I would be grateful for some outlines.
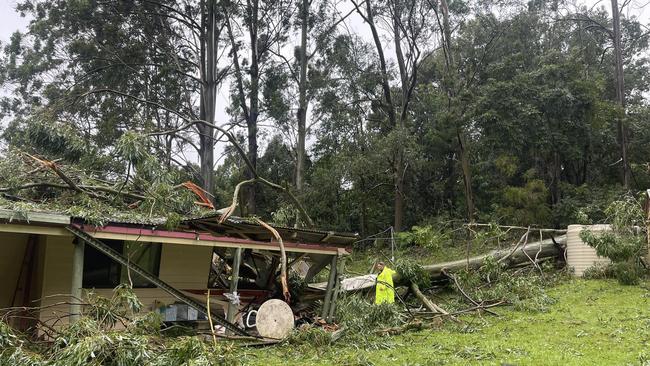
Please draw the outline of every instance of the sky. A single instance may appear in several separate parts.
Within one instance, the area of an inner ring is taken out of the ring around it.
[[[16,30],[25,30],[28,24],[29,20],[20,16],[15,10],[16,0],[0,0],[0,42],[5,45]],[[629,16],[633,15],[640,19],[642,24],[650,25],[650,0],[630,0],[630,4],[624,9],[624,13]],[[217,104],[217,121],[223,123],[228,122],[229,118],[225,110],[228,103],[228,94],[229,88],[228,83],[224,83],[219,93]],[[365,25],[358,15],[355,14],[346,20],[346,26],[353,32],[367,38],[371,42],[370,33]],[[583,4],[590,6],[610,8],[611,4],[610,0],[577,0],[577,4]],[[223,150],[223,146],[218,145],[215,154],[217,158]],[[8,91],[0,86],[0,95],[8,93]],[[189,160],[195,160],[194,156],[188,156]],[[340,9],[342,13],[346,13],[347,9]],[[264,146],[261,146],[260,152],[264,150]],[[621,3],[625,0],[618,0]],[[196,155],[190,152],[189,155]],[[343,1],[344,5],[348,2]]]

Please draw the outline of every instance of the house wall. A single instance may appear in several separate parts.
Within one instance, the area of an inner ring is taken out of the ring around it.
[[[73,245],[71,237],[62,237],[48,236],[45,247],[44,279],[42,289],[43,300],[41,306],[49,306],[41,312],[40,320],[51,325],[60,325],[68,322],[67,317],[60,318],[69,312],[70,304],[60,304],[71,300],[64,294],[70,294],[71,289]],[[210,267],[212,252],[212,247],[167,244],[162,244],[159,278],[174,287],[180,289],[206,289]],[[177,301],[164,291],[156,288],[141,288],[134,291],[144,306],[144,310],[151,310]],[[112,289],[85,289],[103,297],[111,297]],[[196,297],[201,301],[206,301],[202,297]]]
[[[0,233],[0,249],[1,253],[0,258],[0,308],[4,308],[12,306],[12,301],[20,274],[20,270],[23,260],[27,243],[28,234]]]

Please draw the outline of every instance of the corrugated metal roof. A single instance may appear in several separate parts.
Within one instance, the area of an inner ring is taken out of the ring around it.
[[[322,229],[314,228],[298,228],[285,226],[272,223],[268,223],[273,227],[277,229],[281,229],[294,231],[309,232],[313,233],[326,235],[331,233],[340,236],[358,237],[358,233],[342,232],[331,231]],[[226,220],[230,223],[235,224],[246,224],[258,226],[260,225],[252,218],[247,218],[236,216],[231,216]],[[218,219],[221,215],[221,211],[217,211],[210,213],[203,216],[187,219],[186,218],[185,222],[189,222],[193,221],[211,219]]]
[[[256,240],[270,240],[270,234],[257,223],[254,219],[232,216],[222,224],[218,224],[218,218],[222,214],[218,211],[211,211],[204,214],[185,218],[181,223],[181,229],[189,228],[195,230],[203,224],[207,225],[209,230],[225,235],[236,237],[249,237]],[[358,239],[358,234],[329,231],[317,229],[296,228],[279,225],[271,224],[280,234],[287,241],[307,243],[326,243],[332,245],[348,246]],[[54,210],[41,210],[36,207],[25,210],[16,210],[4,208],[0,208],[0,220],[13,220],[27,222],[36,222],[66,225],[73,221],[88,221],[81,217]],[[113,224],[133,226],[159,227],[165,225],[167,221],[167,217],[161,217],[140,215],[133,212],[114,212],[101,217],[101,221],[105,224]]]

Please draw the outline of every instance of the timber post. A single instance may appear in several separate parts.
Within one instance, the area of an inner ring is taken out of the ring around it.
[[[239,275],[239,271],[241,262],[242,252],[242,248],[237,246],[233,259],[233,267],[231,277],[230,289],[230,293],[234,295],[238,288]],[[236,313],[237,315],[238,305],[232,303],[232,301],[228,303],[226,320],[233,324]]]
[[[82,298],[83,276],[85,241],[78,238],[73,243],[74,247],[73,252],[72,274],[71,289],[70,322],[73,323],[79,319],[81,312],[82,305],[81,304]]]
[[[331,260],[330,267],[330,273],[325,295],[321,317],[326,319],[329,318],[329,312],[332,298],[332,294],[335,284],[337,276],[337,269],[338,255],[333,255]]]
[[[330,303],[329,312],[327,315],[326,321],[329,323],[334,319],[337,302],[338,297],[340,290],[340,286],[342,278],[341,279],[341,274],[343,271],[344,258],[340,260],[337,260],[336,272],[335,281],[336,281],[333,290],[332,297]]]

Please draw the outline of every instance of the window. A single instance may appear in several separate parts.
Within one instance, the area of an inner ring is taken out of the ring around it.
[[[125,268],[91,246],[86,245],[84,252],[83,288],[113,288],[122,283],[129,283],[129,271]],[[116,251],[129,258],[130,261],[138,265],[149,272],[157,276],[159,275],[161,250],[161,245],[154,243],[145,243],[129,242],[114,240],[103,240],[102,242]],[[155,287],[145,279],[135,273],[131,272],[130,275],[134,288],[138,288]]]

